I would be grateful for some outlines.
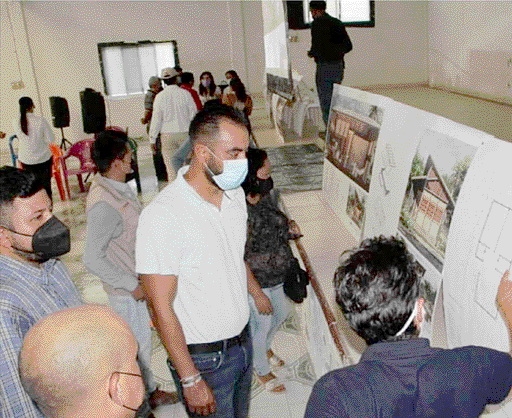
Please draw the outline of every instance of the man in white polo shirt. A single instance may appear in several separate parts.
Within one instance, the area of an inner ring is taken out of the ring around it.
[[[136,268],[139,273],[153,321],[169,354],[171,371],[180,396],[185,403],[191,416],[247,417],[248,413],[252,372],[252,347],[246,331],[249,315],[248,293],[261,298],[261,290],[247,270],[243,259],[246,236],[247,213],[244,193],[240,185],[247,175],[246,153],[249,142],[249,135],[241,115],[228,106],[220,105],[199,112],[191,123],[189,133],[193,149],[191,164],[179,170],[176,180],[162,191],[142,213],[138,225],[136,248]]]
[[[171,181],[175,178],[175,173],[170,159],[188,137],[188,128],[190,123],[197,111],[197,107],[190,93],[180,88],[177,84],[178,71],[174,68],[164,68],[161,73],[161,78],[165,85],[164,90],[156,95],[153,107],[153,111],[150,124],[149,137],[153,153],[157,152],[156,143],[159,133],[161,138],[162,154],[166,168],[168,180]]]

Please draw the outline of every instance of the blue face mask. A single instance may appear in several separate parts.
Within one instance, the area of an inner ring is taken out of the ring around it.
[[[208,148],[207,148],[214,157],[223,162],[223,169],[222,173],[215,175],[207,165],[206,166],[211,175],[213,180],[221,190],[231,190],[240,186],[245,179],[248,173],[248,161],[246,158],[242,159],[228,160],[221,160]]]

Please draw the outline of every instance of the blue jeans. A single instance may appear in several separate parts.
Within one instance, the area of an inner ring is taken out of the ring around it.
[[[171,159],[174,171],[177,172],[186,162],[188,156],[192,150],[192,146],[191,143],[190,138],[187,138],[182,144],[179,149],[175,152]]]
[[[195,365],[204,380],[212,390],[216,401],[216,413],[207,416],[211,418],[248,418],[252,377],[252,347],[251,338],[247,337],[243,343],[221,351],[211,353],[190,355]],[[168,364],[180,398],[184,405],[186,405],[178,374],[169,360]],[[192,414],[188,411],[190,417],[199,417],[200,415]]]
[[[267,352],[271,347],[272,341],[279,327],[286,319],[290,313],[291,309],[290,303],[283,291],[283,284],[268,288],[262,288],[262,290],[269,299],[272,305],[273,311],[271,315],[260,314],[256,306],[252,297],[249,297],[250,311],[250,327],[254,353],[254,369],[259,376],[263,376],[271,372],[267,356]]]
[[[317,62],[316,73],[316,84],[323,120],[327,128],[332,96],[333,86],[336,83],[341,83],[344,75],[344,65],[343,61],[335,61],[331,62]]]

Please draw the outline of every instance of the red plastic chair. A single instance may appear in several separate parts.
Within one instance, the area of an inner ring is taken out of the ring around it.
[[[49,146],[53,157],[52,168],[52,176],[55,180],[57,185],[60,197],[62,201],[68,200],[69,196],[66,192],[64,186],[62,168],[62,163],[63,153],[61,149],[58,145],[54,143],[50,143]]]
[[[68,196],[70,196],[70,191],[68,178],[71,176],[76,175],[79,183],[80,191],[85,192],[86,190],[84,186],[82,175],[85,174],[93,174],[97,172],[97,168],[92,159],[91,154],[91,148],[95,141],[91,139],[79,140],[71,146],[65,155],[61,158],[63,171],[63,175]],[[70,157],[74,157],[78,159],[80,164],[79,168],[74,168],[68,169],[67,165],[67,161]]]

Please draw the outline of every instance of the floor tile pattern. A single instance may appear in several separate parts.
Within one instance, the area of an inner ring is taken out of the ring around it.
[[[295,418],[303,416],[306,402],[316,377],[313,372],[307,349],[306,337],[301,321],[306,305],[295,305],[295,313],[283,325],[276,335],[273,350],[286,361],[286,366],[274,372],[283,379],[287,390],[280,394],[270,393],[253,380],[250,416],[254,418]],[[404,102],[428,110],[433,110],[427,107],[435,107],[435,112],[491,133],[505,139],[512,140],[510,119],[512,108],[445,92],[422,88],[375,89],[376,93],[387,95]],[[85,194],[81,194],[75,179],[70,179],[72,199],[62,203],[55,188],[54,213],[71,228],[72,244],[71,252],[63,257],[85,302],[92,303],[108,304],[108,300],[98,278],[85,270],[81,260],[85,243],[86,226],[85,209]],[[315,263],[315,270],[327,288],[330,283],[339,252],[324,240],[326,234],[335,234],[340,230],[333,225],[329,213],[325,225],[317,214],[325,209],[318,192],[286,193],[286,202],[297,217],[302,219],[301,227]],[[263,99],[255,97],[255,106],[251,120],[258,146],[266,148],[282,146],[267,116]],[[142,180],[143,193],[140,197],[144,204],[148,204],[163,185],[156,182],[148,141],[144,139],[139,141],[138,157]],[[153,335],[153,354],[152,365],[157,381],[163,389],[172,390],[173,386],[166,364],[166,353],[155,331]],[[311,164],[305,166],[319,166],[317,159],[324,154],[315,150],[311,153],[298,154],[294,169],[300,166],[300,155]],[[11,163],[6,140],[0,141],[0,166]],[[316,175],[307,167],[295,180],[302,175],[301,181],[313,182]],[[359,344],[351,341],[350,330],[345,329],[348,346],[354,346],[354,358],[360,351]],[[274,177],[278,178],[278,168],[281,164],[276,156]],[[155,416],[164,417],[179,416],[167,414],[163,410]],[[295,153],[290,150],[275,155],[287,155]],[[283,178],[292,178],[292,174],[285,174]],[[299,138],[298,143],[306,143]],[[307,160],[313,155],[313,161]],[[289,192],[295,190],[290,186]]]
[[[267,392],[254,377],[252,385],[250,417],[298,417],[303,415],[303,410],[313,384],[316,379],[312,371],[303,330],[301,326],[299,314],[293,313],[277,333],[273,350],[286,361],[286,366],[275,372],[282,379],[287,389],[286,394],[276,394]],[[54,213],[71,228],[72,245],[71,252],[62,257],[85,303],[108,304],[108,299],[99,279],[85,269],[82,262],[86,233],[86,217],[85,213],[86,193],[80,193],[76,178],[70,178],[71,200],[62,202],[56,198],[54,205]],[[165,184],[158,184],[154,175],[151,152],[147,140],[138,140],[138,159],[143,193],[139,196],[144,205],[148,204]],[[157,384],[164,390],[174,391],[172,379],[166,364],[167,354],[155,330],[153,340],[152,367]],[[286,153],[289,158],[297,160],[302,156],[306,159],[321,152],[317,147],[296,152]],[[160,408],[155,415],[158,417],[183,416],[183,411],[173,415],[164,408]],[[264,117],[255,117],[256,124],[265,126]],[[264,109],[255,109],[256,115]],[[318,161],[322,160],[317,154],[314,158]],[[258,135],[259,130],[257,128],[254,134]],[[136,188],[133,180],[131,186]],[[303,309],[300,305],[297,310]]]

